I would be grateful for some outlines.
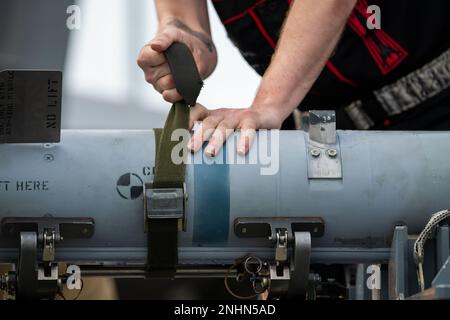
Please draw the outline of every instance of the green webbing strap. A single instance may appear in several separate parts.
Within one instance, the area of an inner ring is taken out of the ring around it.
[[[171,153],[173,148],[179,141],[172,141],[171,136],[172,132],[179,128],[187,128],[189,119],[189,107],[183,102],[173,104],[165,124],[164,129],[155,129],[156,155],[154,180],[152,184],[152,188],[183,188],[185,171],[185,165],[181,164],[174,164],[171,158]],[[157,277],[169,277],[173,276],[178,260],[178,252],[177,248],[178,236],[178,219],[173,218],[171,219],[153,219],[149,221],[147,230],[149,243],[148,268],[150,276]]]
[[[185,172],[185,161],[180,164],[175,164],[172,160],[172,150],[181,141],[172,141],[173,130],[180,129],[188,130],[189,122],[189,105],[194,105],[203,84],[200,77],[190,50],[184,45],[179,43],[174,43],[165,53],[174,78],[177,89],[183,97],[183,101],[173,104],[166,120],[164,129],[154,129],[156,147],[154,179],[152,185],[152,189],[177,188],[184,188]],[[165,276],[170,277],[174,275],[178,261],[178,246],[179,219],[173,218],[165,218],[163,219],[147,219],[148,246],[149,250],[147,270],[151,276]],[[182,154],[185,160],[188,154]],[[186,150],[185,145],[181,150]],[[187,140],[182,142],[187,144]]]
[[[182,128],[183,129],[188,130],[189,122],[189,108],[185,102],[177,102],[172,106],[165,123],[164,129],[155,129],[155,136],[157,148],[155,162],[155,172],[153,184],[154,188],[183,188],[185,169],[185,165],[181,164],[177,165],[172,161],[171,156],[172,151],[175,146],[181,142],[177,141],[172,141],[171,137],[174,130]],[[188,157],[185,153],[184,158]],[[183,142],[187,144],[187,140]]]

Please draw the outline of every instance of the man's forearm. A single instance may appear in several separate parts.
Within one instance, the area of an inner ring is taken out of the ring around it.
[[[348,18],[357,0],[296,0],[293,5],[288,16],[272,61],[264,76],[253,104],[254,109],[265,108],[283,119],[289,115],[303,99],[318,77],[337,44]]]
[[[171,23],[177,20],[192,29],[207,33],[209,36],[211,35],[206,0],[155,0],[158,17],[160,25]]]

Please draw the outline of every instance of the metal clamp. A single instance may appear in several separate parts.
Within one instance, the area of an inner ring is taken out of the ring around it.
[[[290,260],[290,265],[286,263],[288,260],[287,252],[288,254],[289,235],[287,229],[276,229],[276,237],[275,264],[269,266],[269,272],[272,290],[271,295],[274,296],[287,293],[287,297],[291,299],[298,298],[305,299],[310,275],[311,238],[310,232],[293,232],[293,255]]]
[[[43,253],[42,258],[44,262],[48,262],[56,260],[55,259],[55,244],[60,241],[60,236],[58,236],[57,238],[55,229],[51,228],[46,228],[44,229],[43,238]]]
[[[276,229],[276,243],[275,256],[275,260],[277,264],[277,266],[284,263],[287,259],[287,253],[288,237],[288,233],[287,229]]]

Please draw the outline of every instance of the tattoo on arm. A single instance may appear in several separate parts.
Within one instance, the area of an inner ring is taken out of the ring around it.
[[[215,47],[210,36],[204,33],[195,31],[181,21],[177,19],[173,19],[173,20],[169,22],[169,24],[184,31],[197,38],[203,43],[210,52],[213,52],[215,49]]]

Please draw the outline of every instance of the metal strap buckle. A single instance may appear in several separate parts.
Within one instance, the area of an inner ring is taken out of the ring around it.
[[[184,214],[184,192],[183,188],[151,188],[145,190],[145,199],[146,215],[148,219],[179,219],[183,218]]]

